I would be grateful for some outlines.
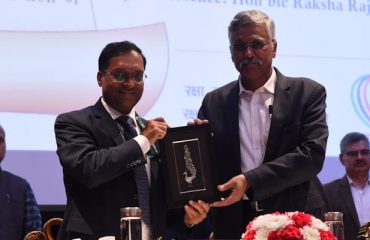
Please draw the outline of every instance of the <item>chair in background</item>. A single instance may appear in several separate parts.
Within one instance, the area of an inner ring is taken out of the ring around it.
[[[46,234],[45,236],[44,232],[40,231],[33,231],[29,232],[25,237],[24,240],[46,240]]]
[[[56,231],[55,227],[60,227],[63,221],[63,219],[61,218],[52,218],[45,222],[45,223],[43,227],[43,231],[34,231],[30,232],[25,236],[24,240],[54,240],[56,237],[58,231]]]

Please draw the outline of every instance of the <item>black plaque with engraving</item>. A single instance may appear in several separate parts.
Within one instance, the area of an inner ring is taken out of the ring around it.
[[[161,159],[163,160],[167,200],[169,208],[181,208],[191,200],[202,200],[206,202],[212,202],[216,200],[218,191],[217,189],[215,172],[212,160],[212,138],[208,123],[202,125],[198,125],[172,128],[168,129],[167,133],[165,138],[159,142],[160,146]]]

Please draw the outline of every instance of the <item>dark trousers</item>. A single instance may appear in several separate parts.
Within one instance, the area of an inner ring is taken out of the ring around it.
[[[248,224],[256,217],[265,214],[264,211],[256,211],[256,209],[252,206],[251,201],[247,200],[242,200],[242,227],[241,232],[244,233]]]

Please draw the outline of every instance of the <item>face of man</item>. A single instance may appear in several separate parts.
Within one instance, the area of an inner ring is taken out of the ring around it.
[[[0,127],[0,162],[4,159],[6,150],[5,134],[4,129]]]
[[[108,105],[123,114],[128,114],[141,98],[143,93],[144,84],[143,80],[144,70],[144,65],[142,56],[135,51],[130,51],[110,59],[109,65],[105,71],[106,72],[99,72],[97,77],[99,86],[101,87],[103,96]],[[140,77],[142,77],[140,82]]]
[[[355,142],[345,147],[345,149],[344,153],[340,154],[340,159],[342,163],[346,169],[346,172],[351,176],[361,173],[363,173],[367,174],[370,168],[370,153],[368,144],[364,141],[360,140],[362,141]]]
[[[235,32],[230,37],[230,48],[232,59],[236,68],[241,73],[242,81],[253,82],[266,82],[271,75],[272,71],[272,60],[276,54],[277,44],[269,35],[268,29],[265,23],[260,23],[262,24],[247,25]]]

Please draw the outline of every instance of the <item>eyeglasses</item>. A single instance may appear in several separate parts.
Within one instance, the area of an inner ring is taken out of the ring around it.
[[[118,81],[124,82],[129,80],[130,79],[134,80],[136,82],[142,82],[146,77],[147,79],[147,75],[144,73],[129,74],[122,72],[114,72],[110,73],[106,71],[100,71],[104,74],[109,76]]]
[[[253,50],[260,50],[264,49],[264,47],[274,41],[263,42],[261,41],[255,41],[249,44],[247,43],[237,43],[231,46],[232,50],[236,52],[242,52],[246,51],[248,47]]]
[[[356,151],[349,151],[342,154],[349,156],[350,157],[357,157],[359,153],[361,156],[365,156],[366,157],[370,155],[370,150],[366,149],[362,150]]]

